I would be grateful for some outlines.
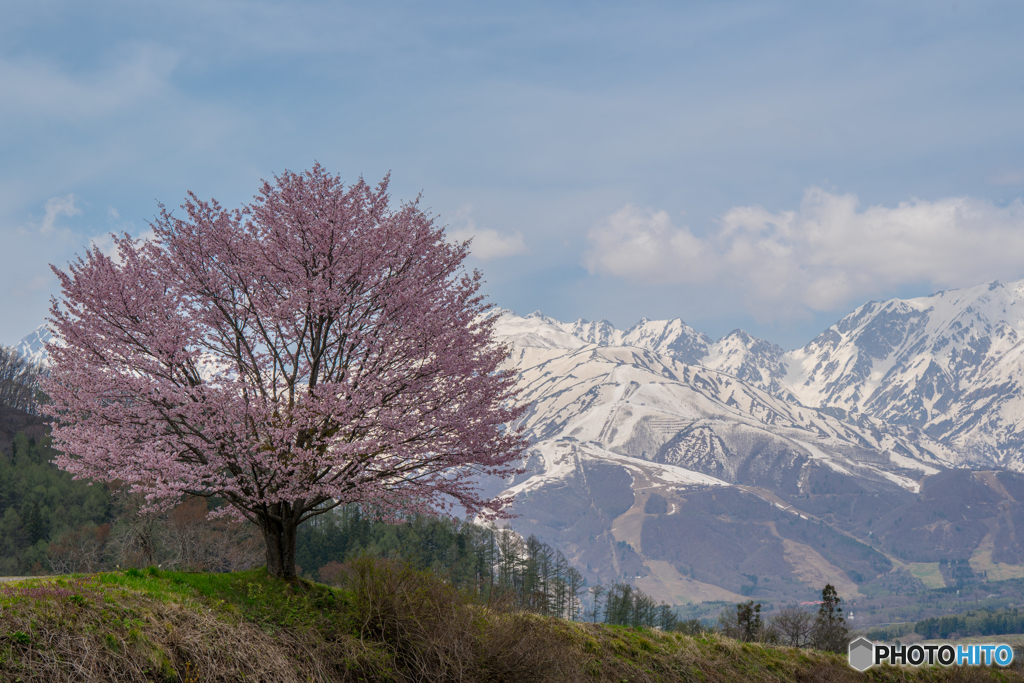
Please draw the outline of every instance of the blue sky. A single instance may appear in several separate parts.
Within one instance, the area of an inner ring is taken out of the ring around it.
[[[1016,2],[366,3],[318,2],[98,2],[5,2],[0,30],[0,262],[0,343],[13,343],[42,322],[56,283],[47,264],[63,265],[112,230],[143,234],[159,202],[175,207],[189,190],[232,207],[252,198],[260,178],[320,162],[344,178],[377,180],[390,169],[396,199],[418,194],[454,236],[476,235],[474,265],[484,270],[492,302],[524,314],[536,309],[561,319],[604,318],[625,327],[642,318],[679,317],[716,338],[737,326],[789,348],[801,345],[861,302],[1024,276],[1024,5]]]

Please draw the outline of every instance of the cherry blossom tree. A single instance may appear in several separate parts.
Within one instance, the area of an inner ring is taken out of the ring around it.
[[[440,228],[414,202],[391,206],[387,176],[375,189],[362,180],[348,187],[318,164],[302,174],[285,172],[241,209],[229,210],[190,193],[180,218],[161,205],[152,240],[115,237],[116,255],[108,256],[95,246],[63,271],[53,266],[63,293],[51,301],[50,375],[44,380],[60,467],[80,477],[123,482],[145,494],[151,509],[166,509],[184,496],[218,497],[262,530],[269,574],[294,578],[296,530],[303,520],[355,501],[392,515],[401,512],[449,513],[458,506],[488,517],[505,516],[510,499],[483,499],[475,482],[477,475],[512,475],[526,442],[520,430],[510,427],[520,415],[513,371],[501,367],[509,351],[494,342],[479,273],[464,270],[469,243],[449,244]]]

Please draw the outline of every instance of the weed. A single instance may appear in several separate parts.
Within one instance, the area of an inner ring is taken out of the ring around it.
[[[182,681],[185,683],[198,683],[200,679],[197,671],[194,669],[191,661],[186,661],[185,672]]]

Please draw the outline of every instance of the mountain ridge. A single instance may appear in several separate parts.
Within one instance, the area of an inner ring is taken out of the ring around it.
[[[690,365],[699,365],[734,377],[786,401],[840,415],[862,415],[917,428],[957,453],[957,464],[974,467],[1024,467],[1024,461],[1014,458],[1024,445],[1024,432],[1016,429],[1024,417],[1024,280],[1008,284],[996,281],[973,287],[942,291],[927,297],[867,302],[836,322],[801,348],[789,351],[737,328],[716,341],[686,324],[682,319],[650,320],[645,318],[626,330],[619,330],[606,320],[562,322],[535,312],[523,319],[550,324],[550,330],[533,330],[551,347],[576,348],[588,343],[603,347],[628,346],[645,349]],[[497,315],[518,318],[512,311],[500,310]]]

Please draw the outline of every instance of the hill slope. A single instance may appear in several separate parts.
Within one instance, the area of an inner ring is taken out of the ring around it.
[[[390,681],[676,681],[701,680],[711,683],[739,681],[1024,681],[1017,671],[931,667],[896,669],[887,667],[859,675],[845,664],[845,656],[738,642],[714,635],[695,637],[649,630],[578,623],[520,613],[501,612],[468,603],[430,574],[412,573],[384,563],[352,567],[344,586],[332,587],[306,582],[287,584],[270,579],[262,570],[218,575],[131,571],[7,585],[0,594],[0,677],[26,683],[88,680],[97,683],[124,683],[148,681],[253,680],[281,682]]]

